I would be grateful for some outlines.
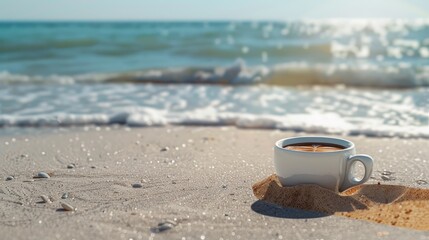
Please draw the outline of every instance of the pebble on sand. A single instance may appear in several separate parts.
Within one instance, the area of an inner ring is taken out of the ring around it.
[[[77,209],[69,204],[62,202],[61,201],[61,206],[62,206],[64,210],[69,211],[76,211]]]
[[[132,187],[135,188],[142,188],[143,186],[143,185],[139,183],[136,183],[132,184]]]
[[[6,181],[9,181],[14,179],[14,177],[12,176],[8,176],[7,178],[6,176]]]
[[[67,199],[69,195],[67,192],[65,193],[60,197],[63,199]]]
[[[154,233],[160,233],[171,229],[177,226],[177,222],[170,220],[169,220],[162,222],[158,223],[158,226],[154,227],[151,228],[151,232]]]
[[[423,185],[428,184],[428,181],[424,180],[420,179],[422,180],[416,180],[416,183],[419,185]]]
[[[396,178],[392,176],[388,176],[382,175],[381,178],[382,180],[387,181],[391,181],[396,180]]]
[[[40,197],[41,197],[43,203],[52,203],[51,199],[49,197],[45,195],[41,195]]]
[[[167,147],[165,147],[160,150],[161,152],[168,151],[170,149]]]
[[[395,173],[387,170],[383,170],[385,171],[381,172],[381,175],[388,176],[392,175]]]
[[[72,169],[76,167],[76,164],[72,163],[70,164],[68,164],[67,167],[68,169]]]
[[[37,178],[50,178],[50,175],[44,172],[39,172],[36,177]]]

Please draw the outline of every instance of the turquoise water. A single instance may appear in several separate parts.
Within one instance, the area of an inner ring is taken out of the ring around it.
[[[389,66],[395,68],[408,68],[417,73],[427,67],[429,56],[429,21],[410,21],[390,20],[392,21],[358,22],[327,21],[321,22],[304,21],[300,22],[145,22],[62,22],[35,23],[31,22],[0,22],[0,70],[18,74],[33,75],[71,75],[87,73],[118,72],[179,67],[206,67],[211,68],[232,65],[237,59],[241,59],[249,66],[263,65],[270,67],[281,64],[290,63],[329,65],[343,65],[352,68],[369,65],[381,68]]]
[[[0,22],[0,126],[52,126],[98,124],[124,124],[140,126],[172,124],[209,124],[286,129],[303,131],[409,137],[429,137],[429,20],[324,21],[265,22]]]

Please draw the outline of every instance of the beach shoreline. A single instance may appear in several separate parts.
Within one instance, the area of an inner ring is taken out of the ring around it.
[[[429,232],[417,231],[336,216],[319,216],[292,209],[283,209],[257,200],[252,194],[252,184],[274,173],[272,148],[276,140],[287,137],[312,134],[276,130],[240,129],[233,127],[173,126],[140,128],[102,126],[98,127],[83,127],[36,129],[21,132],[0,134],[0,175],[0,232],[9,239],[324,239],[388,239],[393,236],[398,239],[429,239]],[[428,139],[372,138],[360,136],[339,136],[355,142],[358,153],[369,154],[375,158],[374,171],[369,183],[392,184],[429,189],[429,153],[427,149]],[[59,202],[65,202],[78,209],[73,212],[64,211]],[[32,179],[40,171],[51,174],[50,179]],[[170,220],[164,232],[157,233],[158,224]],[[52,197],[53,203],[41,203],[41,195]],[[272,217],[272,212],[282,212],[281,217]],[[64,193],[69,193],[68,199],[60,199]],[[132,184],[140,183],[142,188],[134,188]],[[7,176],[13,176],[12,180],[6,181]],[[386,170],[390,175],[383,177]]]

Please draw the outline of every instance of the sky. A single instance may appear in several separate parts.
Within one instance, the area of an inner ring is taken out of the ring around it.
[[[168,20],[283,20],[313,18],[416,18],[429,18],[429,0],[0,0],[0,20]]]

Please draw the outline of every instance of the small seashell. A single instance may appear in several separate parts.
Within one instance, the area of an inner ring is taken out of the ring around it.
[[[391,181],[396,180],[396,178],[392,176],[386,176],[382,175],[381,178],[382,180],[387,181]]]
[[[423,185],[428,184],[428,181],[420,179],[421,180],[416,180],[416,183],[419,185]]]
[[[6,176],[6,181],[9,181],[14,179],[14,177],[12,176],[8,176],[7,178]]]
[[[68,164],[67,167],[68,169],[72,169],[76,167],[76,164],[72,163],[70,164]]]
[[[37,178],[50,178],[50,175],[44,172],[40,172],[37,174]]]
[[[69,195],[67,192],[66,193],[62,193],[64,194],[60,197],[63,199],[67,199]]]
[[[143,186],[143,185],[139,183],[136,183],[132,184],[132,187],[135,188],[142,188]]]
[[[61,201],[61,206],[62,206],[64,210],[69,211],[76,211],[77,209],[69,204],[62,202]]]
[[[154,233],[160,233],[171,229],[175,227],[177,224],[176,222],[171,220],[169,220],[162,222],[158,223],[158,226],[154,227],[151,228],[151,232]]]
[[[40,196],[44,204],[45,203],[52,203],[51,199],[47,196],[46,195],[42,195]]]
[[[177,226],[178,223],[176,221],[170,220],[166,220],[165,223],[168,223],[174,225],[172,226]]]
[[[381,175],[388,176],[389,176],[393,174],[395,173],[387,170],[383,170],[385,171],[381,172]]]

